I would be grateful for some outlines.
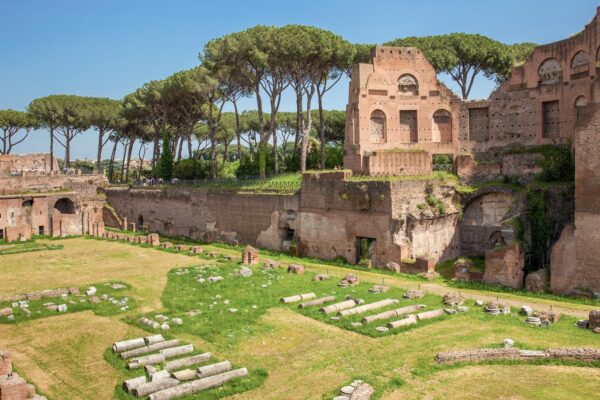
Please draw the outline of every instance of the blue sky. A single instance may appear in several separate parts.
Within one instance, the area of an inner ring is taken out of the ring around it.
[[[428,35],[455,32],[479,33],[507,43],[530,41],[542,44],[565,38],[581,30],[594,16],[597,3],[589,0],[564,1],[552,0],[537,1],[507,0],[494,2],[458,0],[405,1],[395,0],[363,1],[347,0],[261,1],[235,0],[210,2],[185,0],[0,0],[0,14],[2,21],[0,38],[0,109],[9,108],[24,110],[32,99],[51,94],[72,94],[121,98],[149,80],[161,79],[177,71],[191,67],[198,63],[198,54],[209,39],[259,24],[282,25],[292,23],[313,25],[330,30],[353,42],[380,43],[399,37]],[[75,138],[73,154],[77,158],[94,157],[96,140],[91,131]],[[41,132],[33,132],[27,140],[16,148],[17,152],[47,151],[48,136]],[[326,99],[326,108],[344,109],[347,98],[347,81],[339,84]],[[470,98],[487,97],[494,85],[482,77],[476,83]],[[292,111],[294,107],[292,96],[286,96],[280,109]],[[244,102],[244,108],[254,108],[253,98]]]

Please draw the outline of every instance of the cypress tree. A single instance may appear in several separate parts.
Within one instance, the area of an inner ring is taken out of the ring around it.
[[[163,138],[162,151],[159,160],[158,165],[157,176],[165,180],[171,180],[173,176],[173,162],[174,164],[173,156],[167,136],[163,134]]]

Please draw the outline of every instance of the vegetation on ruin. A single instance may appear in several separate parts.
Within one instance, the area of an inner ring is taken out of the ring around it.
[[[542,173],[539,179],[543,182],[570,182],[574,181],[575,167],[573,156],[570,145],[560,145],[544,144],[546,145],[524,146],[518,146],[512,147],[504,151],[504,154],[540,154],[544,157],[539,161],[539,165],[542,169]]]
[[[435,171],[428,175],[411,175],[389,176],[378,176],[358,175],[354,175],[348,180],[357,182],[368,181],[394,182],[399,181],[431,181],[441,185],[448,184],[458,184],[458,179],[455,174],[443,171]]]

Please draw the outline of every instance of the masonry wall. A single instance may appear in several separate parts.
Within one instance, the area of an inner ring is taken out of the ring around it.
[[[600,159],[598,155],[600,151],[600,112],[596,111],[585,126],[577,131],[575,144],[576,166],[575,199],[575,242],[576,264],[575,281],[573,286],[577,289],[583,289],[594,292],[600,292]]]
[[[280,250],[285,237],[296,228],[295,218],[298,208],[298,196],[291,196],[260,194],[247,194],[201,189],[123,189],[113,188],[106,191],[109,203],[121,217],[127,217],[128,221],[147,226],[150,231],[157,232],[165,235],[182,236],[208,241],[222,240],[232,242],[259,244],[263,247]]]

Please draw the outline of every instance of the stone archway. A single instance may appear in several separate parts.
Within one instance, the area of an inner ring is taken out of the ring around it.
[[[466,205],[460,226],[461,254],[465,256],[484,256],[485,252],[498,245],[506,242],[502,232],[502,224],[509,216],[514,198],[513,193],[502,191],[490,191],[482,193],[476,194]]]
[[[75,214],[76,212],[76,206],[74,202],[70,199],[68,198],[62,198],[58,200],[57,200],[54,205],[54,209],[58,211],[61,214]]]

